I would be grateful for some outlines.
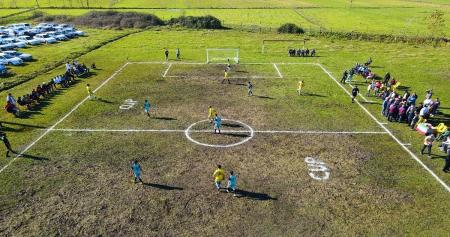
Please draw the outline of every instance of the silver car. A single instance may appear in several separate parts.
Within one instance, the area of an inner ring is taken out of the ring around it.
[[[9,51],[3,51],[3,53],[13,57],[17,57],[23,60],[24,61],[31,61],[32,59],[32,55],[24,53],[19,52],[17,51],[11,50]]]
[[[29,36],[20,36],[16,38],[19,40],[25,42],[30,45],[38,45],[42,44],[42,41],[37,39],[35,39]]]
[[[23,64],[23,60],[17,57],[15,57],[2,53],[0,53],[0,64],[14,65],[15,66],[21,65]]]
[[[47,43],[49,44],[56,43],[57,41],[56,39],[46,34],[39,34],[33,37],[36,39],[41,40],[41,42]]]

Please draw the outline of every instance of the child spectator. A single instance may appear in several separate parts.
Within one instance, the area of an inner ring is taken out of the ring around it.
[[[428,158],[432,159],[431,158],[431,153],[432,145],[435,139],[435,135],[432,133],[425,137],[421,151],[421,155],[424,155],[424,150],[427,149],[428,154]]]

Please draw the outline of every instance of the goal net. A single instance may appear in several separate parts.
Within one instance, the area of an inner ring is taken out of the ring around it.
[[[206,61],[207,63],[216,62],[221,62],[226,63],[228,60],[233,61],[236,63],[239,63],[239,49],[223,48],[209,48],[207,49],[206,50]]]

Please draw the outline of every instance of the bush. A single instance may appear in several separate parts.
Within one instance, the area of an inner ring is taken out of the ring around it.
[[[141,13],[131,12],[104,11],[92,11],[84,15],[76,18],[75,17],[74,24],[81,25],[94,28],[138,28],[140,29],[153,26],[157,26],[164,25],[164,23],[161,19],[154,15]]]
[[[169,26],[170,25],[178,25],[183,26],[188,28],[203,29],[221,29],[223,28],[221,22],[218,18],[208,15],[206,16],[195,17],[193,16],[182,16],[177,18],[173,18],[168,21]]]
[[[33,10],[32,14],[29,19],[35,19],[44,17],[44,13],[41,11],[36,11],[38,10],[34,11]]]
[[[285,24],[284,24],[278,28],[278,33],[283,33],[298,34],[302,34],[306,32],[300,27],[292,23],[287,23]]]

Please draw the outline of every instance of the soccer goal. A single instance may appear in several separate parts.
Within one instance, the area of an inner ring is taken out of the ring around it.
[[[209,48],[207,49],[206,50],[206,61],[207,63],[216,62],[220,63],[222,62],[224,63],[228,61],[228,60],[233,61],[236,63],[239,63],[239,49],[235,48]]]

